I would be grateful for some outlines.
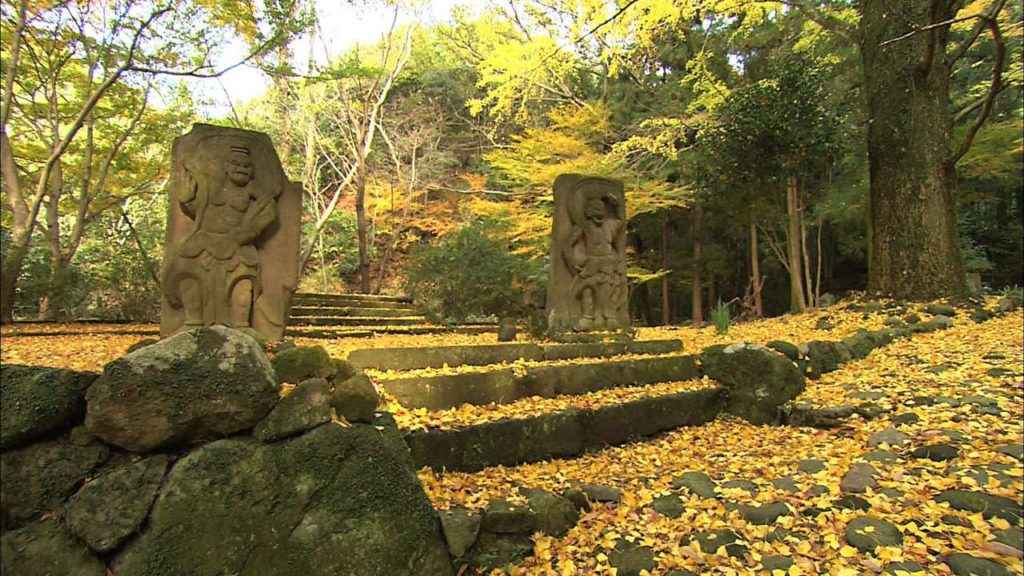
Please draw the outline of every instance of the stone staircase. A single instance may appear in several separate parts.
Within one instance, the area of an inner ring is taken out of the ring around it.
[[[293,297],[287,333],[291,336],[322,337],[330,338],[337,337],[370,336],[374,334],[424,334],[451,331],[474,333],[494,332],[497,326],[484,324],[459,326],[454,328],[433,324],[415,308],[410,297],[400,296],[357,294],[296,293]]]
[[[714,419],[724,407],[725,390],[716,384],[698,382],[699,370],[695,356],[682,354],[682,344],[678,339],[628,342],[555,344],[518,343],[424,348],[382,348],[353,350],[347,358],[361,367],[382,372],[377,379],[378,386],[396,399],[404,408],[435,413],[464,405],[508,404],[525,399],[568,399],[570,406],[548,411],[536,411],[525,417],[508,418],[448,429],[415,430],[405,435],[416,465],[452,471],[474,471],[499,464],[509,466],[556,457],[573,457],[590,450],[689,425],[699,425]],[[592,397],[607,389],[642,386],[645,391],[640,397],[609,404],[591,402]],[[694,386],[682,391],[656,391],[652,386],[693,380]],[[436,374],[436,367],[457,368],[456,373]]]

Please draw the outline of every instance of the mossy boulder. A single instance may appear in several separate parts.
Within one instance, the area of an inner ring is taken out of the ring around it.
[[[808,376],[814,380],[822,375],[836,370],[842,364],[851,360],[852,355],[849,349],[842,343],[826,341],[811,341],[806,344],[806,359]]]
[[[330,400],[330,404],[339,415],[351,422],[371,422],[374,417],[374,413],[380,401],[379,395],[369,378],[364,374],[359,374],[336,385]]]
[[[16,531],[4,533],[0,542],[0,573],[13,576],[104,576],[107,572],[106,566],[83,545],[75,542],[57,521],[34,523]]]
[[[0,516],[5,519],[3,529],[17,528],[50,512],[56,512],[63,506],[64,502],[84,480],[98,470],[109,459],[111,451],[106,446],[76,446],[70,443],[66,436],[56,440],[34,444],[24,448],[3,453],[0,457]]]
[[[224,327],[214,326],[187,331],[127,355],[107,365],[102,376],[87,391],[86,425],[89,431],[104,441],[134,452],[146,452],[159,448],[219,437],[251,428],[265,416],[278,400],[278,387],[271,365],[259,344],[247,334]]]
[[[150,514],[148,529],[119,555],[112,569],[120,576],[211,576],[231,573],[240,576],[291,576],[297,574],[326,574],[372,576],[448,575],[452,570],[438,516],[425,495],[408,454],[392,424],[381,420],[385,426],[358,425],[346,428],[330,422],[299,436],[271,444],[227,438],[201,447],[176,462]]]
[[[103,553],[114,550],[140,527],[145,519],[162,483],[168,462],[166,455],[159,455],[118,468],[87,483],[69,500],[66,510],[66,517],[69,529],[95,551]]]
[[[271,411],[253,430],[253,436],[264,442],[270,442],[301,433],[331,420],[330,386],[326,379],[320,378],[312,378],[301,383],[277,403]]]
[[[279,382],[297,384],[311,378],[328,378],[334,375],[337,369],[327,351],[321,346],[297,346],[277,353],[271,361]]]
[[[99,375],[89,372],[80,372],[51,368],[16,365],[0,365],[0,413],[4,414],[0,422],[0,449],[7,450],[20,447],[51,434],[62,432],[81,423],[85,413],[85,391]]]
[[[806,386],[804,377],[790,359],[766,348],[748,343],[713,346],[705,350],[701,358],[701,367],[703,374],[725,385],[728,390],[727,412],[737,415],[754,424],[778,423],[780,416],[780,407],[803,392]]]

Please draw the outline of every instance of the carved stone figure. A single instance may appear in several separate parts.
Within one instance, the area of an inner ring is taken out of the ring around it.
[[[551,267],[547,301],[549,331],[553,333],[628,330],[630,326],[625,252],[626,233],[625,201],[622,183],[614,180],[571,174],[558,176],[554,185],[555,212],[553,222],[550,259]]]
[[[183,329],[213,325],[222,325],[245,330],[250,328],[267,339],[282,339],[290,298],[296,286],[302,185],[288,181],[268,135],[258,132],[196,123],[189,133],[176,139],[173,145],[168,220],[162,286],[161,334],[166,336]]]

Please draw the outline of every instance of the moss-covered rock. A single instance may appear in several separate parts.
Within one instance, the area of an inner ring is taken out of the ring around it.
[[[359,374],[337,385],[330,399],[330,404],[338,414],[351,422],[371,422],[374,417],[374,413],[380,401],[379,395],[369,378],[364,374]]]
[[[330,386],[326,379],[314,378],[303,382],[277,403],[271,411],[253,430],[253,436],[264,442],[270,442],[301,433],[327,422],[331,419]]]
[[[95,551],[105,553],[115,549],[142,525],[162,483],[167,465],[167,456],[159,455],[118,468],[87,483],[68,501],[66,512],[66,517],[69,529]]]
[[[46,436],[69,429],[81,423],[85,413],[85,391],[97,378],[99,374],[50,368],[15,365],[2,365],[0,369],[0,413],[4,414],[0,422],[0,448],[7,450],[20,447]]]
[[[729,392],[726,411],[741,417],[755,424],[777,423],[780,417],[779,410],[782,405],[798,396],[806,387],[805,379],[796,366],[787,358],[766,348],[750,344],[738,344],[713,346],[705,350],[701,358],[701,369],[705,375],[725,385]]]
[[[110,457],[110,450],[102,445],[81,447],[72,445],[66,437],[57,440],[35,444],[0,455],[0,476],[3,480],[0,484],[0,514],[8,523],[3,529],[16,528],[37,519],[45,513],[57,511],[85,478],[93,474]]]
[[[84,546],[74,541],[55,520],[28,525],[20,530],[4,533],[0,543],[0,573],[13,576],[102,576],[107,573],[106,566]]]
[[[336,369],[330,356],[322,346],[297,346],[277,353],[271,361],[279,382],[297,384],[311,378],[329,378],[335,373]]]
[[[226,327],[214,326],[187,331],[127,355],[107,365],[102,376],[88,389],[87,396],[86,425],[90,432],[106,442],[136,452],[145,452],[167,446],[223,436],[251,428],[267,414],[279,398],[273,370],[264,352],[252,337]]]
[[[346,428],[329,422],[298,437],[271,444],[229,439],[205,445],[176,462],[151,512],[148,530],[126,548],[115,562],[114,571],[120,576],[212,576],[230,573],[240,576],[291,576],[297,574],[327,574],[368,576],[445,575],[452,572],[439,521],[416,476],[412,463],[397,434],[365,424]]]

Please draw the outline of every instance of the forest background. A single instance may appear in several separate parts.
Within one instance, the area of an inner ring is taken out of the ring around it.
[[[423,6],[390,2],[365,6],[393,19],[379,41],[352,45],[339,54],[324,53],[322,15],[310,0],[146,0],[2,1],[2,186],[3,319],[155,320],[157,313],[171,141],[199,121],[269,132],[290,177],[306,185],[302,289],[316,291],[409,292],[439,320],[524,313],[545,285],[553,180],[559,173],[577,172],[621,178],[627,187],[632,315],[645,325],[699,321],[719,302],[729,303],[734,315],[772,315],[816,305],[824,294],[871,288],[913,297],[963,296],[969,277],[993,291],[1021,285],[1024,245],[1022,9],[1016,2],[905,0],[899,4],[908,26],[892,28],[856,2],[821,0],[774,2],[723,0],[511,0],[456,8],[440,23],[416,23]],[[873,204],[895,197],[884,191],[886,161],[909,173],[895,159],[910,149],[941,160],[926,178],[950,201],[924,199],[940,208],[920,226],[904,226]],[[255,67],[270,79],[264,94],[211,116],[209,103],[191,79],[220,76],[235,65]],[[888,263],[916,238],[949,256],[956,279],[948,284],[923,257],[901,270],[898,284]],[[888,115],[918,115],[934,128],[894,139],[882,132]],[[247,53],[226,64],[223,47],[240,38]],[[903,99],[920,85],[940,107]]]

